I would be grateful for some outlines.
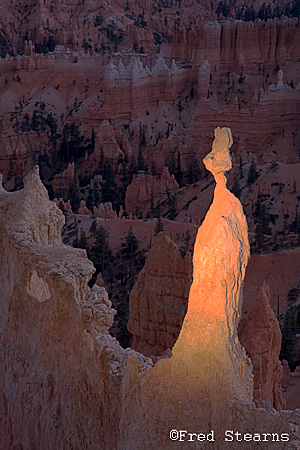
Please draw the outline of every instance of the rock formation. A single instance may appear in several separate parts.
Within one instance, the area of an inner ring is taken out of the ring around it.
[[[242,287],[246,267],[249,256],[249,248],[246,222],[240,203],[226,188],[226,180],[224,173],[231,168],[231,159],[228,151],[232,144],[231,132],[228,128],[219,129],[215,129],[215,138],[212,150],[204,160],[207,169],[211,171],[217,183],[214,194],[214,200],[198,233],[194,248],[193,271],[193,281],[190,292],[188,310],[178,339],[173,350],[173,357],[175,362],[194,377],[191,372],[196,371],[197,364],[202,367],[203,375],[197,374],[200,384],[206,387],[212,402],[213,396],[221,398],[237,398],[250,401],[252,383],[249,366],[249,362],[240,345],[237,336],[237,326],[241,309],[240,291]],[[220,366],[218,386],[210,381],[209,368],[215,365]],[[188,362],[183,360],[185,351],[189,354]],[[210,393],[213,388],[214,394]]]
[[[104,203],[100,203],[100,205],[98,206],[93,207],[93,214],[95,217],[99,217],[107,219],[116,219],[117,217],[116,211],[113,210],[112,203],[110,202],[106,202]]]
[[[282,337],[278,321],[273,311],[271,310],[269,301],[270,297],[269,286],[264,282],[258,289],[254,307],[249,311],[247,320],[241,321],[238,335],[241,343],[244,347],[253,364],[253,372],[254,376],[253,383],[253,397],[256,404],[260,406],[266,404],[277,410],[285,409],[286,407],[284,392],[281,386],[281,382],[283,375],[283,369],[279,357]]]
[[[128,330],[133,334],[132,348],[148,356],[153,355],[162,355],[165,350],[172,349],[178,337],[187,308],[188,295],[191,283],[192,267],[190,255],[188,251],[183,259],[177,247],[169,237],[160,232],[155,239],[146,260],[145,265],[140,273],[137,281],[130,294],[129,305],[130,318],[127,325]]]
[[[81,215],[86,215],[90,216],[92,215],[91,211],[87,208],[86,203],[84,200],[81,200],[79,209],[78,210],[78,214]]]
[[[25,56],[34,56],[35,52],[35,49],[33,45],[31,40],[27,41],[26,39],[25,42],[25,53],[24,51]]]
[[[60,174],[58,174],[53,177],[52,184],[53,190],[54,192],[63,190],[65,193],[67,195],[71,193],[71,189],[74,181],[74,161],[73,163],[69,163],[66,169]]]
[[[96,286],[90,289],[87,284],[94,270],[83,249],[73,249],[62,244],[60,233],[64,220],[55,203],[49,201],[36,168],[26,176],[24,190],[8,193],[0,186],[0,204],[2,213],[0,217],[1,270],[0,311],[0,374],[1,448],[53,448],[60,450],[75,448],[98,449],[100,443],[107,450],[173,449],[178,446],[173,440],[180,440],[180,449],[191,449],[188,433],[196,433],[195,447],[206,449],[227,450],[226,429],[241,432],[242,442],[232,442],[232,449],[252,450],[261,447],[261,440],[267,441],[268,449],[281,450],[296,449],[300,442],[299,431],[300,421],[298,412],[275,413],[255,408],[252,402],[251,365],[237,338],[236,329],[241,303],[240,293],[249,252],[246,223],[240,203],[227,189],[223,172],[231,163],[221,155],[228,153],[231,136],[229,129],[217,129],[213,152],[206,159],[217,181],[213,203],[198,233],[194,255],[194,278],[189,297],[189,306],[179,338],[173,349],[173,357],[159,361],[154,368],[150,360],[131,349],[122,349],[108,333],[114,312],[103,288]],[[199,432],[209,433],[214,442],[200,442]],[[184,440],[175,430],[183,430]]]
[[[54,198],[54,200],[57,206],[61,208],[66,214],[73,214],[72,208],[69,199],[66,203],[62,198],[56,199],[58,198]]]
[[[24,180],[25,185],[23,190],[11,193],[6,192],[0,184],[0,242],[1,246],[0,295],[0,420],[1,424],[0,449],[19,448],[51,448],[61,450],[76,448],[97,449],[100,441],[105,449],[118,449],[118,426],[121,414],[120,403],[120,384],[128,356],[136,354],[132,349],[123,350],[108,333],[114,314],[105,289],[95,286],[92,290],[86,285],[94,270],[92,263],[87,259],[85,251],[63,245],[60,234],[64,221],[63,215],[54,202],[49,201],[47,192],[40,180],[37,166]],[[145,369],[150,365],[145,358],[137,354]],[[105,387],[107,381],[110,387]]]
[[[126,211],[137,215],[141,213],[145,216],[149,211],[151,207],[151,203],[156,208],[157,203],[167,199],[169,192],[169,196],[173,196],[177,193],[179,186],[173,175],[171,177],[167,167],[165,167],[161,176],[159,179],[149,174],[141,172],[134,176],[132,182],[128,187],[126,192],[125,205]]]
[[[205,443],[202,448],[226,449],[229,445],[220,438],[224,434],[224,430],[237,429],[242,433],[255,431],[259,435],[267,429],[271,433],[282,433],[288,430],[290,442],[286,444],[282,442],[267,445],[280,449],[299,442],[299,436],[297,431],[291,436],[291,428],[284,420],[295,420],[286,414],[281,416],[261,410],[255,410],[251,404],[252,398],[252,381],[251,364],[239,342],[237,334],[237,325],[241,309],[241,290],[249,253],[246,222],[240,202],[226,188],[226,179],[223,173],[232,167],[228,150],[232,143],[231,131],[227,128],[215,129],[215,139],[212,152],[203,160],[215,177],[216,185],[213,202],[202,225],[199,229],[194,249],[193,268],[193,281],[190,291],[188,308],[179,337],[173,348],[173,354],[171,358],[159,360],[155,367],[140,375],[135,374],[139,363],[133,357],[128,364],[125,377],[126,386],[142,386],[133,392],[124,391],[123,403],[126,413],[123,417],[121,441],[124,448],[143,448],[145,437],[150,448],[173,448],[174,444],[169,438],[170,429],[175,430],[175,440],[179,440],[176,430],[200,430],[213,430],[219,437],[212,445]],[[256,445],[244,439],[236,448],[253,449]],[[189,442],[181,442],[181,448],[189,448]],[[142,440],[136,430],[143,430]]]

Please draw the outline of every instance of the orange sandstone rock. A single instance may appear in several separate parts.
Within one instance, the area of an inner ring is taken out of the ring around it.
[[[292,413],[276,414],[262,409],[256,410],[252,402],[252,368],[250,360],[238,340],[237,327],[242,301],[241,291],[249,254],[249,245],[247,235],[247,226],[240,202],[226,188],[226,180],[223,172],[231,163],[228,149],[232,141],[230,129],[216,129],[213,152],[206,157],[206,161],[215,177],[217,183],[214,194],[214,200],[198,233],[195,244],[193,262],[193,282],[190,290],[188,308],[179,337],[173,348],[172,357],[167,359],[160,359],[154,367],[142,373],[138,362],[135,357],[129,359],[124,379],[123,403],[125,413],[121,421],[121,447],[142,449],[145,442],[152,448],[174,449],[174,442],[170,440],[170,430],[199,430],[199,423],[204,433],[214,430],[217,437],[211,446],[208,441],[203,444],[203,449],[228,450],[228,442],[224,441],[224,430],[238,429],[240,433],[250,432],[260,434],[265,432],[276,433],[289,433],[289,440],[275,443],[276,450],[287,448],[292,445],[298,445],[299,439],[297,427],[290,427],[287,422],[296,418]],[[244,439],[236,448],[247,450],[253,450],[253,442]],[[181,441],[180,448],[188,449],[189,442]],[[128,392],[128,386],[135,386],[134,391]],[[143,438],[138,435],[137,430],[143,430]]]
[[[84,250],[71,248],[62,244],[61,230],[65,219],[55,204],[51,202],[35,168],[26,178],[24,190],[7,193],[2,187],[0,176],[0,246],[0,411],[1,423],[0,448],[53,448],[60,450],[75,448],[119,450],[165,449],[170,450],[179,447],[184,450],[192,448],[187,438],[178,445],[170,439],[170,431],[175,429],[195,433],[215,432],[215,442],[203,442],[202,449],[227,450],[229,446],[224,440],[224,430],[236,430],[240,433],[266,433],[288,434],[288,439],[270,443],[272,450],[286,450],[299,447],[299,413],[288,411],[281,413],[256,409],[251,402],[252,392],[249,362],[238,341],[236,329],[241,300],[240,292],[249,251],[246,222],[239,201],[226,190],[225,179],[222,173],[216,173],[217,184],[213,203],[198,233],[194,256],[194,279],[189,298],[189,308],[171,358],[160,360],[153,368],[150,360],[131,349],[122,349],[108,333],[114,312],[103,288],[95,285],[91,290],[87,284],[94,270]],[[253,441],[245,440],[232,445],[232,449],[254,450]],[[229,130],[219,130],[218,136]]]

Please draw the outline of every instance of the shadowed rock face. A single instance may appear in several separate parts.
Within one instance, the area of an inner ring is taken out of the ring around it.
[[[284,392],[281,386],[281,381],[283,373],[282,366],[279,357],[282,337],[278,321],[273,311],[271,310],[269,301],[270,297],[270,293],[269,286],[264,282],[258,289],[254,307],[250,311],[248,315],[247,321],[242,321],[239,328],[239,338],[253,364],[254,382],[253,396],[256,404],[260,406],[269,403],[269,407],[272,407],[278,410],[285,409],[286,405]]]
[[[165,350],[174,346],[180,331],[183,319],[187,309],[187,300],[191,282],[192,268],[190,253],[188,251],[183,259],[177,247],[169,237],[159,232],[153,243],[144,267],[140,273],[137,281],[130,294],[129,306],[130,318],[127,326],[129,331],[133,334],[132,348],[148,356],[153,355],[162,355]]]
[[[168,437],[171,429],[187,430],[192,433],[214,431],[216,440],[212,443],[199,442],[198,449],[228,450],[228,444],[224,439],[224,430],[237,430],[241,433],[289,433],[289,442],[272,442],[267,444],[268,450],[296,449],[299,444],[299,413],[286,412],[278,414],[255,408],[252,402],[251,366],[239,343],[236,332],[241,300],[240,293],[249,251],[246,222],[239,201],[226,190],[226,180],[222,172],[216,174],[217,184],[213,203],[198,234],[194,254],[194,281],[190,292],[188,311],[172,357],[166,360],[160,360],[154,368],[151,361],[131,349],[122,349],[108,333],[114,312],[104,290],[96,286],[92,290],[86,285],[94,270],[84,250],[70,248],[62,244],[60,234],[63,218],[56,205],[48,199],[47,193],[41,182],[36,168],[28,176],[23,190],[9,194],[0,187],[0,282],[0,418],[1,422],[0,447],[4,449],[30,448],[66,450],[70,449],[113,450],[191,448],[191,442],[185,441],[177,445]],[[244,441],[231,444],[233,450],[250,450],[262,448],[260,442]]]

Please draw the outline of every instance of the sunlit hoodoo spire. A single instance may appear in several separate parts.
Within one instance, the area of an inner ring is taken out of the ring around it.
[[[226,188],[225,172],[231,169],[232,165],[229,150],[233,142],[230,128],[217,128],[211,152],[204,159],[205,166],[214,176],[216,183],[213,202],[198,232],[194,248],[193,267],[193,282],[190,290],[188,308],[179,337],[173,349],[173,371],[187,371],[191,381],[197,379],[215,399],[218,395],[222,397],[252,400],[252,379],[249,362],[238,340],[237,327],[242,304],[242,286],[249,255],[249,246],[246,221],[240,201]],[[214,384],[213,377],[218,373]]]

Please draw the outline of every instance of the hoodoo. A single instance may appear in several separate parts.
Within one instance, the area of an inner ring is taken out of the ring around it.
[[[300,444],[300,422],[299,411],[278,412],[255,407],[252,401],[252,366],[237,338],[237,324],[241,307],[241,289],[249,253],[246,222],[240,202],[226,188],[225,172],[231,168],[229,149],[232,143],[231,130],[217,127],[212,152],[203,160],[216,179],[214,200],[199,231],[195,245],[193,283],[189,295],[188,310],[171,358],[158,361],[154,368],[151,360],[131,349],[123,349],[108,332],[114,314],[105,289],[95,286],[91,290],[87,284],[94,270],[84,250],[63,246],[60,234],[64,218],[54,202],[50,202],[36,167],[26,178],[24,190],[7,193],[0,184],[0,282],[0,447],[4,449],[31,448],[66,450],[73,449],[100,450],[156,450],[160,449],[249,450],[296,450]]]

